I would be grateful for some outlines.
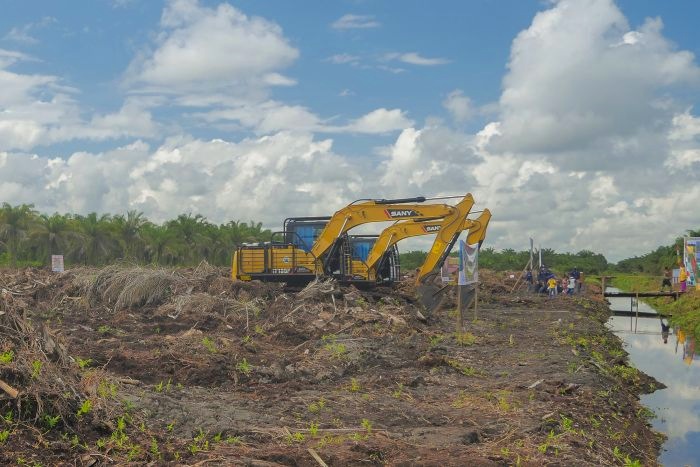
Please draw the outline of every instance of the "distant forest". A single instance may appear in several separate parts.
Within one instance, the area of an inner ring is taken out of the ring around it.
[[[59,214],[48,215],[37,212],[33,205],[25,204],[14,206],[4,202],[0,208],[0,266],[48,266],[51,254],[63,254],[67,265],[102,265],[121,260],[131,260],[139,263],[174,266],[179,265],[195,265],[204,259],[213,265],[230,266],[232,251],[244,242],[270,241],[272,232],[262,228],[262,223],[233,221],[223,224],[213,224],[201,215],[182,214],[161,224],[152,223],[141,212],[129,211],[123,215],[115,215],[91,213],[87,215]],[[678,237],[673,245],[661,246],[651,253],[610,264],[603,255],[586,250],[575,253],[559,253],[550,249],[542,249],[543,262],[555,271],[567,271],[577,267],[589,274],[598,274],[606,271],[657,274],[666,266],[676,265],[676,251],[682,249],[682,238]],[[522,270],[528,262],[530,252],[505,249],[499,252],[488,246],[480,251],[480,267],[496,270]],[[426,252],[411,251],[400,255],[402,270],[415,269],[423,262]],[[700,237],[700,230],[689,230],[687,235]]]
[[[100,215],[92,213],[85,216],[73,214],[59,214],[47,215],[38,213],[32,205],[13,206],[5,202],[0,209],[0,265],[43,266],[49,264],[51,254],[63,254],[67,266],[80,264],[98,266],[125,259],[141,263],[163,265],[194,265],[205,259],[212,264],[222,266],[230,265],[232,250],[245,242],[270,240],[271,231],[262,228],[262,223],[233,221],[217,226],[200,215],[182,214],[162,224],[151,223],[141,212],[130,211],[123,215]]]
[[[575,254],[569,253],[558,253],[551,249],[542,249],[543,264],[555,271],[569,271],[576,267],[589,274],[598,274],[608,270],[611,266],[603,255],[584,250]],[[523,271],[529,260],[529,251],[516,251],[512,249],[505,249],[501,251],[497,251],[491,247],[485,247],[480,250],[479,257],[479,267],[500,271]],[[425,257],[426,253],[419,250],[401,254],[400,262],[402,269],[406,270],[418,267]],[[534,261],[537,263],[537,256]]]
[[[542,249],[543,263],[553,270],[559,272],[566,272],[576,267],[588,274],[598,274],[610,272],[639,273],[653,275],[659,275],[665,267],[675,267],[678,261],[677,252],[682,258],[683,238],[679,236],[673,244],[659,247],[655,250],[646,254],[622,260],[617,263],[609,263],[603,255],[586,250],[575,253],[558,253],[551,249]],[[522,271],[528,263],[529,257],[529,251],[516,251],[512,249],[497,251],[487,246],[480,251],[479,260],[480,267],[500,271]],[[413,251],[401,254],[401,265],[404,270],[412,269],[418,267],[424,260],[426,253],[421,251]],[[687,235],[693,237],[700,237],[700,230],[688,230]]]

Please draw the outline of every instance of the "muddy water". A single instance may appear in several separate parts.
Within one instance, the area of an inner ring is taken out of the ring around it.
[[[656,430],[665,433],[668,437],[659,461],[666,466],[693,466],[700,467],[700,341],[696,350],[695,341],[681,330],[671,328],[667,336],[662,331],[661,320],[656,318],[634,318],[614,316],[606,324],[623,340],[633,366],[663,382],[668,388],[641,397],[641,402],[658,416],[651,423]],[[610,298],[612,310],[630,311],[630,298]],[[656,312],[644,302],[639,303],[639,312]],[[609,287],[610,292],[617,290]]]

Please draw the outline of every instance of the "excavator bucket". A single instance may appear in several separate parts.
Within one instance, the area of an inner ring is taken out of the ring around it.
[[[429,316],[439,309],[444,301],[446,294],[450,287],[449,285],[442,285],[439,274],[435,273],[424,278],[416,287],[416,292],[418,301],[423,311]]]
[[[468,212],[468,208],[460,209],[458,204],[457,217],[450,222],[448,218],[446,228],[442,227],[425,262],[419,271],[416,284],[417,299],[424,312],[429,315],[438,310],[445,298],[446,292],[451,289],[449,285],[444,285],[441,280],[440,266],[446,259],[458,238],[463,226],[468,225],[463,220]],[[479,218],[469,223],[469,233],[467,237],[468,244],[482,243],[492,214],[485,208]],[[462,305],[466,308],[473,299],[468,293],[462,296]],[[447,230],[447,239],[440,237]]]

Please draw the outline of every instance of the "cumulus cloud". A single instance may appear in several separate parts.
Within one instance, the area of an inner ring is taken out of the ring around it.
[[[473,189],[477,183],[471,172],[482,158],[475,153],[472,139],[465,134],[437,126],[420,129],[410,128],[403,130],[392,145],[381,149],[381,153],[385,158],[381,165],[381,177],[378,183],[391,195],[395,193],[412,193],[416,192],[434,194],[463,194]]]
[[[287,215],[322,215],[359,197],[362,178],[348,162],[333,152],[331,140],[316,140],[311,135],[282,132],[274,135],[231,142],[220,140],[174,139],[154,148],[141,141],[103,153],[77,152],[64,159],[0,152],[0,199],[9,199],[16,203],[31,202],[44,212],[122,212],[128,209],[141,210],[155,220],[163,220],[183,212],[201,213],[217,223],[234,219],[255,219],[275,228]]]
[[[458,123],[465,123],[473,114],[473,105],[470,98],[464,95],[462,90],[457,89],[449,93],[443,102],[443,106],[451,115],[454,120]]]
[[[0,106],[3,110],[0,114],[0,150],[10,150],[14,149],[27,150],[39,145],[45,145],[78,139],[104,140],[114,138],[152,135],[156,127],[149,112],[142,107],[143,101],[127,101],[117,113],[91,117],[90,121],[84,117],[83,112],[75,98],[77,91],[63,84],[58,76],[39,74],[25,74],[12,71],[11,67],[18,62],[32,59],[26,55],[12,51],[0,50]]]
[[[369,15],[365,15],[345,14],[337,20],[333,22],[331,26],[335,29],[345,30],[346,29],[361,29],[376,28],[382,24],[375,20],[374,16]]]
[[[279,70],[284,69],[296,60],[299,53],[284,36],[280,27],[275,23],[260,17],[249,17],[227,3],[223,3],[214,8],[202,6],[197,0],[169,0],[161,17],[160,28],[153,50],[146,50],[131,63],[125,79],[128,84],[168,93],[192,93],[221,90],[249,93],[251,89],[277,85],[291,85],[294,81],[280,74]]]
[[[391,109],[379,108],[351,122],[340,130],[360,133],[381,134],[403,129],[413,125],[413,121],[407,118],[406,113],[399,109]]]
[[[568,153],[570,164],[590,167],[594,164],[612,164],[631,160],[631,154],[622,147],[645,132],[663,133],[677,108],[665,93],[677,86],[700,81],[700,72],[690,52],[676,50],[675,46],[662,35],[661,19],[648,19],[637,31],[631,31],[626,19],[611,0],[561,0],[552,8],[537,14],[529,28],[522,32],[514,39],[500,103],[501,111],[501,136],[491,142],[500,151],[517,151],[523,153],[553,153],[562,156]],[[599,150],[604,147],[609,149],[618,144],[617,151]],[[595,149],[584,156],[585,149]]]

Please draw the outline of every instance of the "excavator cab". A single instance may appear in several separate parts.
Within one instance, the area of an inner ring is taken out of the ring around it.
[[[328,223],[331,218],[330,216],[322,216],[318,217],[297,217],[285,219],[283,226],[284,241],[289,244],[292,244],[308,253],[319,236]]]
[[[367,261],[369,254],[377,242],[378,235],[347,235],[340,244],[338,257],[341,266],[338,278],[359,285],[365,284],[372,285],[379,283],[392,283],[399,280],[400,274],[398,250],[395,245],[384,253],[383,257],[384,261],[380,267],[374,268],[368,268]]]

